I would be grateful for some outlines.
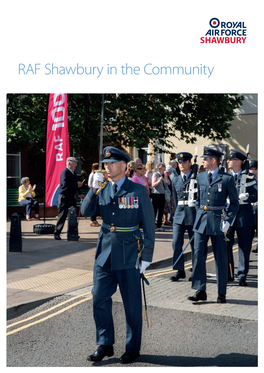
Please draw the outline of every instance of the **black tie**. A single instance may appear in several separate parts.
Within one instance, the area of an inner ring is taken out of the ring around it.
[[[117,192],[117,184],[115,183],[113,184],[114,194]]]
[[[208,174],[209,182],[210,185],[212,182],[212,174],[210,171]]]
[[[184,184],[186,181],[186,175],[184,175],[183,178]]]
[[[237,174],[235,174],[234,177],[235,183],[237,180]]]

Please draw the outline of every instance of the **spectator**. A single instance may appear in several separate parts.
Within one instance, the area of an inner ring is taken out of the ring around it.
[[[127,166],[127,170],[126,170],[125,174],[129,180],[131,180],[134,174],[134,167],[135,163],[133,161],[129,161],[131,162],[128,162]]]
[[[145,169],[143,165],[139,163],[137,163],[135,167],[135,173],[132,178],[131,181],[136,183],[144,185],[147,189],[148,191],[149,196],[150,194],[150,192],[147,179],[144,175],[145,171]]]
[[[69,157],[66,161],[66,168],[62,170],[60,177],[59,195],[58,202],[59,203],[57,225],[56,223],[54,234],[54,238],[57,240],[61,240],[60,235],[64,225],[68,212],[69,207],[73,206],[76,207],[76,200],[75,196],[78,192],[78,188],[82,187],[83,183],[78,181],[77,175],[74,171],[77,165],[77,159],[73,157]],[[84,195],[80,194],[80,198],[83,199]]]
[[[154,168],[155,166],[154,161],[148,161],[146,164],[146,171],[145,175],[148,181],[148,184],[150,192],[150,196],[152,197],[152,179]]]
[[[93,184],[93,182],[95,171],[99,169],[99,163],[93,163],[92,166],[92,170],[89,176],[88,183],[89,188],[91,188]],[[97,227],[101,226],[100,225],[97,221],[96,219],[96,215],[94,215],[90,217],[90,226]]]
[[[35,211],[35,219],[40,220],[39,215],[39,205],[38,201],[33,199],[35,196],[35,192],[36,184],[33,185],[33,188],[30,183],[30,179],[27,177],[23,177],[21,180],[21,184],[22,184],[19,188],[19,204],[26,207],[26,220],[29,221],[31,220],[31,211],[33,207]]]
[[[173,173],[171,179],[173,179],[173,177],[179,175],[180,173],[179,167],[178,166],[178,162],[174,159],[170,161],[169,164],[170,165],[171,165],[173,169]]]
[[[166,187],[165,183],[170,184],[170,182],[167,176],[164,172],[165,172],[166,168],[165,164],[163,162],[159,162],[156,167],[157,167],[157,172],[153,172],[152,183],[152,202],[154,210],[154,212],[155,218],[158,212],[157,221],[157,226],[156,230],[159,231],[164,231],[164,228],[162,228],[162,220],[165,204],[165,187]]]
[[[142,160],[139,158],[135,158],[134,162],[137,163],[142,164]]]
[[[170,182],[170,184],[168,184],[168,188],[169,188],[171,194],[171,198],[170,201],[165,201],[164,213],[163,214],[163,224],[165,225],[172,226],[172,222],[168,221],[168,213],[170,216],[170,221],[173,216],[175,210],[172,192],[172,184],[170,176],[172,175],[173,171],[173,169],[171,165],[167,165],[169,166],[166,166],[166,170],[165,174],[166,174]]]
[[[198,173],[202,173],[202,172],[206,171],[203,165],[202,164],[199,168],[199,169]]]

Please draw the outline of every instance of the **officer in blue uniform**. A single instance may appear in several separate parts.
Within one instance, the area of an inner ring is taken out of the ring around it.
[[[241,193],[242,169],[242,165],[248,159],[245,155],[231,148],[230,154],[227,160],[228,167],[232,169],[232,174],[235,181],[236,189],[239,200],[239,209],[233,224],[228,235],[230,240],[227,244],[228,248],[232,271],[228,276],[229,280],[233,280],[234,272],[234,264],[232,247],[234,243],[234,233],[237,232],[238,242],[239,259],[237,271],[237,276],[239,280],[239,286],[247,286],[246,278],[249,268],[249,262],[252,240],[252,228],[255,223],[255,219],[251,203],[255,203],[257,200],[257,192],[255,188],[256,183],[255,176],[249,173],[247,176],[246,189],[246,193]]]
[[[194,256],[193,265],[192,288],[197,290],[194,296],[187,297],[190,301],[207,300],[206,287],[206,267],[207,245],[209,237],[211,238],[215,261],[217,280],[218,294],[217,303],[226,303],[226,292],[228,272],[228,254],[224,238],[224,234],[228,229],[239,208],[239,204],[234,180],[231,174],[226,173],[219,169],[222,153],[209,147],[204,147],[203,160],[203,165],[206,171],[197,175],[198,190],[196,205],[196,216],[193,228],[194,232]],[[228,212],[225,216],[225,220],[221,223],[221,216],[226,204],[226,200],[229,195],[230,203]]]
[[[116,291],[118,284],[123,301],[126,318],[126,350],[120,359],[120,363],[126,364],[131,362],[139,356],[142,330],[142,304],[140,279],[146,268],[152,260],[155,236],[155,220],[153,208],[147,190],[144,186],[131,181],[125,176],[126,164],[130,161],[130,157],[122,151],[113,147],[105,147],[104,152],[104,157],[103,161],[108,177],[112,180],[99,190],[97,183],[102,181],[100,172],[96,172],[93,185],[82,204],[81,212],[85,216],[93,216],[99,211],[103,221],[99,235],[96,249],[94,269],[93,305],[96,328],[96,341],[99,346],[93,354],[88,356],[88,361],[100,361],[106,356],[111,357],[114,353],[113,347],[114,341],[114,328],[112,314],[112,296]],[[140,221],[142,221],[144,240],[139,227]],[[141,257],[140,267],[137,266],[140,251]]]
[[[253,173],[255,176],[256,181],[256,185],[254,186],[258,194],[258,161],[253,159],[250,159],[249,162],[249,172]],[[253,241],[255,234],[256,231],[256,235],[258,238],[258,201],[253,203],[252,202],[253,211],[255,219],[255,224],[252,228],[252,241]],[[258,243],[256,247],[256,248],[251,251],[258,254]]]
[[[186,277],[184,269],[184,259],[183,254],[181,257],[185,231],[187,230],[189,238],[191,240],[193,236],[193,225],[196,213],[195,207],[189,207],[188,205],[191,170],[192,162],[191,164],[192,154],[187,152],[183,152],[176,155],[179,164],[180,174],[179,176],[173,178],[172,187],[175,205],[176,209],[174,214],[173,225],[173,240],[172,244],[173,250],[173,269],[177,271],[175,275],[171,277],[171,281],[177,281],[182,278]],[[191,242],[192,257],[193,259],[193,250],[194,246],[193,239]],[[180,257],[180,260],[176,260]]]

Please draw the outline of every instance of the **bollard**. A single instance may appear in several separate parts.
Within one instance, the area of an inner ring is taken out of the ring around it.
[[[68,211],[68,223],[67,240],[70,241],[78,241],[79,237],[78,235],[78,231],[77,216],[75,207],[71,206]]]
[[[21,220],[20,216],[16,213],[14,213],[11,217],[10,240],[9,238],[9,251],[12,252],[22,252],[22,243],[21,224]]]

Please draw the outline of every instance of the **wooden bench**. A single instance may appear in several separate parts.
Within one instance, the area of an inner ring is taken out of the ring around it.
[[[22,217],[20,218],[25,218],[25,206],[21,206],[18,201],[19,196],[19,192],[18,188],[8,188],[7,191],[7,196],[6,200],[7,204],[7,219],[10,219],[12,215],[16,212]],[[54,207],[46,207],[46,216],[49,217],[53,216],[53,214],[55,218],[57,214],[57,209],[55,214],[54,209]],[[80,207],[81,203],[80,197],[76,195],[76,203],[77,209]],[[85,188],[84,189],[80,189],[81,193],[82,194],[86,195],[88,193],[89,189]],[[44,204],[40,203],[40,216],[42,219],[43,211],[43,205]],[[47,209],[51,210],[53,211],[48,212]],[[36,194],[36,198],[37,200],[37,196]]]

